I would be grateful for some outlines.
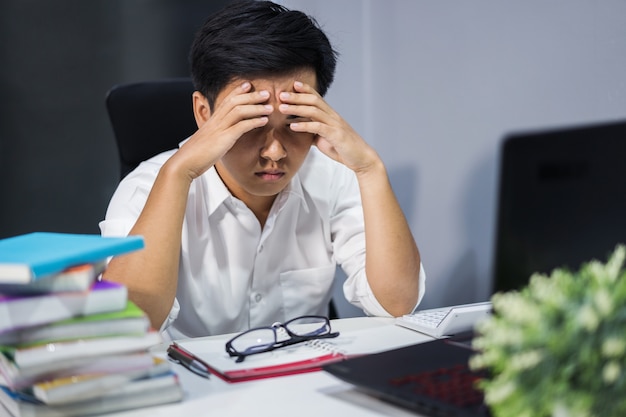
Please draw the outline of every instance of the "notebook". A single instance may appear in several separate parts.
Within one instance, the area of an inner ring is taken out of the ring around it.
[[[491,415],[484,401],[483,395],[475,386],[476,382],[486,374],[472,371],[468,367],[468,362],[473,352],[471,348],[471,333],[452,338],[440,339],[346,360],[324,366],[323,370],[352,385],[357,389],[367,394],[430,417],[487,417]]]
[[[314,340],[254,355],[248,356],[244,362],[237,363],[225,350],[225,342],[232,336],[188,339],[173,341],[169,348],[175,349],[180,353],[197,362],[203,368],[230,383],[241,382],[264,378],[284,376],[298,373],[320,371],[324,365],[364,355],[380,352],[392,348],[411,345],[420,340],[429,340],[430,338],[397,326],[382,326],[378,327],[343,331],[335,338]]]
[[[237,363],[233,358],[228,355],[224,348],[224,340],[192,340],[174,341],[168,348],[193,360],[207,371],[230,383],[296,374],[321,370],[322,365],[345,359],[345,354],[333,345],[322,340],[314,340],[247,357],[244,362]]]

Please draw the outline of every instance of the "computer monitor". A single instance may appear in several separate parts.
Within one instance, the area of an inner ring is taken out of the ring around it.
[[[575,271],[584,262],[595,259],[605,262],[618,243],[626,243],[626,121],[619,121],[572,127],[511,134],[504,139],[500,151],[500,174],[492,292],[520,289],[526,285],[533,272],[550,273],[555,267],[566,267]]]

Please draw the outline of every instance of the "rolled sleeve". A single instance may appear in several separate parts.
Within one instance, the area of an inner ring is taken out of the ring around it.
[[[178,317],[180,310],[180,305],[177,298],[175,298],[173,305],[166,319],[162,324],[159,330],[162,336],[165,341],[171,341],[176,339],[185,338],[177,333],[171,334],[170,330],[172,330],[172,325]]]
[[[358,276],[346,280],[343,286],[344,295],[350,303],[362,309],[366,315],[370,316],[385,317],[393,317],[390,313],[384,309],[373,293],[364,273]],[[412,310],[415,311],[422,300],[425,293],[425,289],[426,275],[422,264],[420,262],[419,285],[419,289],[418,298],[416,303]]]

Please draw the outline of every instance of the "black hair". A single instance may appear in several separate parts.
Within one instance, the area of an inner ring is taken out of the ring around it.
[[[293,11],[269,1],[235,1],[208,18],[195,36],[189,56],[194,87],[208,99],[209,105],[213,108],[217,96],[225,86],[235,78],[246,78],[271,74],[276,75],[285,74],[295,70],[309,68],[315,71],[317,82],[317,90],[323,97],[334,79],[337,54],[315,19],[299,11]]]

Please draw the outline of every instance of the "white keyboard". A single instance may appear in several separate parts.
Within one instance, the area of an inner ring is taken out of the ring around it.
[[[480,320],[490,315],[492,310],[491,302],[476,303],[460,305],[416,311],[416,312],[396,318],[395,324],[412,329],[436,338],[441,338],[461,333],[472,330],[476,323]]]

